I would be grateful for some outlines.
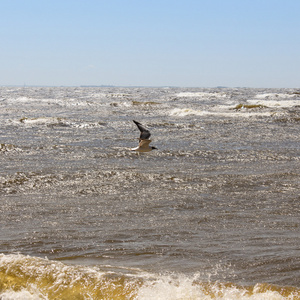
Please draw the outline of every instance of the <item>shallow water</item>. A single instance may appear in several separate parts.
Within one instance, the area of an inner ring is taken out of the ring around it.
[[[232,89],[132,88],[0,87],[0,159],[1,163],[0,178],[1,216],[0,253],[0,299],[300,299],[299,176],[300,145],[299,138],[300,110],[300,91],[295,89]],[[152,143],[158,150],[139,155],[129,150],[137,145],[139,133],[132,119],[140,122],[152,132]]]

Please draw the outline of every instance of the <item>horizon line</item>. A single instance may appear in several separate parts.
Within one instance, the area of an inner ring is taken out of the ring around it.
[[[25,85],[27,84],[21,85],[17,85],[11,84],[9,85],[0,85],[0,87],[24,87],[22,88],[31,87],[64,87],[91,88],[123,88],[207,88],[212,89],[210,88],[227,89],[237,88],[262,89],[299,89],[300,87],[261,87],[239,86],[214,86],[210,87],[206,86],[192,86],[160,85],[162,86],[156,85],[33,85]]]

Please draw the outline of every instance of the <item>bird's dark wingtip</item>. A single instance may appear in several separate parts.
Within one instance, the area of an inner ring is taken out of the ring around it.
[[[149,130],[145,129],[142,125],[142,124],[134,120],[133,121],[137,126],[141,133],[140,137],[140,141],[141,139],[145,139],[145,140],[150,138],[151,134],[150,134]]]

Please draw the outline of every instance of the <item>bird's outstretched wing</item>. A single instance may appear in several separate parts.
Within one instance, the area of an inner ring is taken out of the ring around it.
[[[137,126],[141,133],[140,136],[140,140],[146,140],[150,138],[151,134],[149,131],[150,130],[145,129],[140,123],[134,120],[133,121]]]
[[[144,140],[140,140],[139,145],[140,148],[144,148],[148,147],[151,142],[151,140],[147,140],[143,139]]]

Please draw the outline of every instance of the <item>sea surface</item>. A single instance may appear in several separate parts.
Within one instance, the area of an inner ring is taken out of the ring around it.
[[[300,299],[300,89],[203,88],[81,87],[0,87],[0,300],[17,299],[173,299]],[[138,154],[129,149],[138,146],[139,130],[131,120],[140,121],[151,133],[152,145],[159,149],[148,153]]]

